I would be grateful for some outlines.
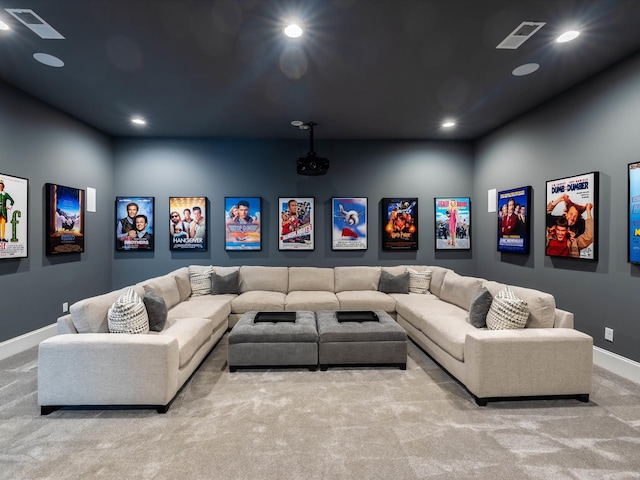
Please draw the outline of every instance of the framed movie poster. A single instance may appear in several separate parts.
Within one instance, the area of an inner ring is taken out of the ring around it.
[[[469,197],[439,197],[434,199],[435,217],[435,250],[471,250],[471,202]]]
[[[154,231],[154,197],[116,197],[116,203],[115,207],[116,215],[116,250],[131,251],[153,251],[155,238]]]
[[[640,264],[640,162],[635,162],[628,165],[628,261],[635,264]]]
[[[261,241],[261,197],[225,197],[225,210],[224,214],[225,224],[225,250],[229,251],[242,250],[261,250],[262,246]]]
[[[598,196],[598,171],[549,181],[546,182],[546,226],[545,253],[549,256],[576,258],[588,260],[597,260],[597,218]]]
[[[497,250],[501,252],[508,252],[525,254],[529,254],[530,234],[530,222],[529,213],[531,210],[531,186],[526,186],[519,188],[498,192],[497,219]]]
[[[278,201],[279,215],[279,250],[314,250],[315,221],[314,220],[314,197],[280,197]]]
[[[367,203],[367,197],[357,197],[351,198],[347,197],[339,198],[334,197],[332,200],[332,250],[367,250],[367,222],[368,218]]]
[[[71,253],[80,253],[84,251],[84,219],[83,190],[54,184],[48,183],[44,185],[47,193],[46,202],[46,255],[53,255]]]
[[[28,237],[27,233],[28,207],[28,179],[2,174],[0,174],[0,259],[11,258],[23,258],[28,256]]]
[[[383,198],[381,203],[382,219],[382,250],[405,250],[414,251],[418,250],[418,198]]]
[[[169,202],[169,220],[170,250],[207,251],[207,197],[170,197]]]

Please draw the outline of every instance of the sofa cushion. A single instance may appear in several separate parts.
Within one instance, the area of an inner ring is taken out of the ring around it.
[[[397,294],[392,294],[396,302],[396,312],[416,328],[420,329],[418,325],[420,318],[427,314],[437,316],[458,317],[466,321],[468,315],[467,311],[455,305],[439,299],[434,295],[409,294],[405,295]]]
[[[108,310],[112,305],[129,287],[128,287],[100,295],[81,300],[71,305],[70,310],[71,318],[74,326],[79,333],[108,333]],[[133,288],[139,296],[144,296],[144,290],[142,286],[136,284]]]
[[[163,298],[155,292],[149,291],[144,294],[143,300],[148,316],[149,330],[159,332],[164,328],[168,311]]]
[[[153,278],[149,280],[142,282],[143,287],[145,292],[152,291],[158,294],[163,298],[168,309],[169,309],[176,305],[180,302],[180,294],[175,276],[171,274],[169,274],[162,276]]]
[[[288,292],[301,291],[318,291],[335,292],[334,272],[333,268],[303,267],[289,267],[289,279]]]
[[[349,266],[345,267],[334,267],[335,283],[335,292],[352,291],[378,290],[379,281],[381,273],[381,267],[357,266]]]
[[[231,302],[237,295],[209,295],[193,297],[177,305],[168,312],[168,318],[171,320],[186,318],[203,318],[211,320],[221,319],[226,319],[231,311]]]
[[[529,317],[527,320],[526,328],[554,328],[556,304],[553,295],[533,289],[515,286],[511,286],[512,291],[520,298],[526,302],[529,309]],[[505,287],[505,284],[492,281],[485,281],[483,285],[495,296],[501,290]]]
[[[432,271],[429,289],[435,295],[439,297],[441,296],[441,291],[445,276],[448,272],[452,272],[452,270],[446,268],[435,266],[429,266],[428,269]]]
[[[177,284],[180,297],[180,301],[184,301],[191,296],[191,287],[188,267],[182,267],[173,272]]]
[[[407,267],[406,271],[409,273],[409,293],[428,294],[430,293],[429,289],[432,272],[431,270],[418,271],[411,268]]]
[[[470,324],[477,328],[486,328],[486,317],[493,301],[493,297],[486,287],[482,287],[477,293],[472,300],[469,313]]]
[[[111,333],[145,334],[149,332],[149,324],[148,315],[144,304],[142,300],[132,287],[129,287],[113,304],[108,311],[108,326]]]
[[[286,295],[288,289],[288,267],[247,266],[240,266],[239,292],[242,293],[256,291],[262,291],[279,292]]]
[[[482,287],[484,280],[479,278],[459,275],[453,271],[449,271],[445,275],[441,291],[440,298],[443,300],[463,308],[468,311],[472,300],[477,293]]]
[[[494,298],[486,318],[487,327],[491,330],[510,329],[521,329],[525,327],[529,314],[529,310],[526,302],[515,295],[509,286],[507,286],[497,294]]]
[[[412,322],[412,324],[428,337],[433,342],[450,355],[459,361],[464,361],[464,349],[467,334],[477,330],[466,321],[466,314],[433,314],[429,313],[422,316]]]
[[[256,311],[284,311],[285,307],[285,293],[270,291],[247,291],[234,298],[231,302],[231,310],[233,313],[240,314],[255,310]]]
[[[383,310],[386,312],[395,312],[395,307],[396,301],[391,295],[378,291],[365,290],[367,291],[344,291],[335,293],[340,303],[340,310]]]
[[[292,291],[287,294],[285,300],[285,310],[289,311],[308,310],[312,311],[325,310],[340,310],[340,303],[335,293],[327,291],[302,291]]]
[[[211,280],[212,266],[205,266],[193,265],[188,267],[190,279],[191,291],[191,295],[194,296],[207,295],[211,293]]]
[[[166,335],[174,338],[178,341],[179,357],[179,368],[185,367],[199,350],[209,339],[213,331],[213,326],[209,320],[201,318],[185,318],[174,322],[162,331],[162,335]]]
[[[239,287],[239,271],[237,270],[224,275],[219,274],[214,270],[211,275],[211,294],[215,295],[226,294],[237,294]]]
[[[395,275],[383,270],[381,272],[378,290],[385,293],[409,293],[409,273],[406,272]]]

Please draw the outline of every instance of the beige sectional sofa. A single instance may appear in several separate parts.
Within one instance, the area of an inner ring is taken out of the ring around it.
[[[490,330],[476,328],[469,324],[469,308],[472,299],[483,286],[496,294],[503,285],[479,278],[462,276],[442,267],[410,265],[416,271],[432,270],[429,293],[385,293],[379,290],[382,271],[395,275],[404,273],[407,267],[350,266],[329,268],[244,266],[240,267],[212,267],[214,274],[237,276],[237,293],[192,295],[189,269],[185,267],[132,286],[142,297],[145,291],[153,291],[163,298],[168,308],[168,319],[163,331],[141,335],[108,333],[107,311],[125,289],[79,301],[71,306],[70,313],[58,319],[58,335],[42,342],[39,347],[38,392],[42,413],[46,414],[61,406],[80,405],[133,405],[152,406],[165,413],[181,388],[226,331],[234,326],[243,314],[250,311],[339,310],[385,310],[404,327],[409,337],[466,387],[479,404],[503,397],[570,395],[587,402],[591,389],[592,338],[573,329],[573,314],[556,308],[552,295],[529,289],[513,287],[514,291],[528,303],[530,312],[525,329],[516,330]]]

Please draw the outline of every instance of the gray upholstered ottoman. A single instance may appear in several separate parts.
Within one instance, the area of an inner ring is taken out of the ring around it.
[[[349,321],[340,323],[336,317],[337,312],[324,310],[316,312],[319,338],[319,363],[321,370],[325,370],[331,365],[349,366],[362,365],[393,365],[406,370],[407,354],[407,336],[405,330],[385,312],[381,310],[374,311],[380,321]]]
[[[310,311],[280,312],[284,314],[291,313],[295,314],[295,322],[279,321],[255,322],[254,319],[259,312],[251,311],[244,314],[233,328],[228,337],[228,363],[231,373],[240,367],[306,366],[316,371],[318,360],[318,334],[316,324],[315,313]],[[264,312],[270,314],[276,314],[279,312]]]

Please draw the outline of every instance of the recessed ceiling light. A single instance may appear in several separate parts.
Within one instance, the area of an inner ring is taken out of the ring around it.
[[[443,128],[451,128],[455,126],[456,125],[455,121],[449,120],[446,121],[442,123],[442,125]]]
[[[0,30],[9,30],[9,26],[4,22],[1,19],[0,21]]]
[[[34,53],[33,58],[39,62],[47,66],[59,68],[65,66],[64,61],[52,55],[44,53]]]
[[[147,123],[145,119],[141,117],[134,117],[132,118],[131,119],[131,123],[135,124],[136,125],[143,126]]]
[[[293,120],[295,121],[291,121],[291,125],[297,127],[299,127],[303,125],[304,123],[303,121],[297,120]]]
[[[556,42],[561,43],[565,43],[573,40],[579,36],[580,32],[576,30],[571,30],[566,32],[565,32],[558,37],[557,36]]]
[[[528,63],[515,68],[512,72],[512,75],[517,76],[524,76],[533,73],[539,69],[540,65],[536,63]]]
[[[286,26],[283,31],[284,31],[285,35],[286,35],[291,38],[296,38],[300,37],[303,33],[303,32],[302,28],[298,25],[294,23],[293,23]]]

